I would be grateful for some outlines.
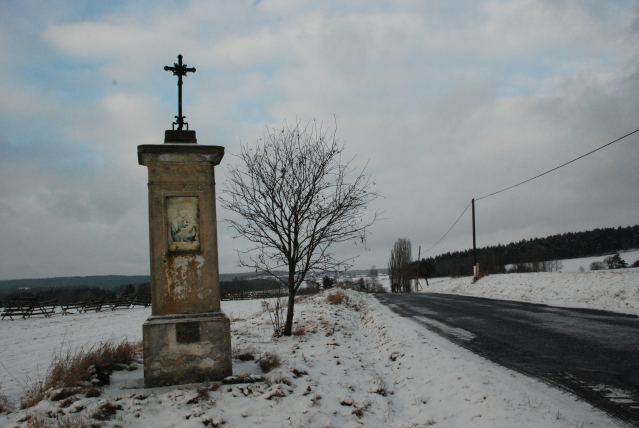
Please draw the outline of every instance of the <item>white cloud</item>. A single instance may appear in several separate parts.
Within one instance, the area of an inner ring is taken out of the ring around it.
[[[387,219],[374,228],[369,251],[342,245],[336,250],[345,256],[361,253],[359,267],[384,266],[394,239],[406,236],[426,248],[440,238],[471,199],[538,174],[636,128],[638,76],[636,67],[637,9],[631,2],[612,3],[532,0],[469,2],[308,2],[264,0],[260,2],[192,1],[170,6],[141,0],[99,11],[63,2],[45,9],[0,6],[0,52],[11,61],[0,62],[0,233],[6,245],[0,248],[0,278],[111,273],[143,274],[148,268],[146,168],[137,165],[136,145],[160,143],[175,114],[175,78],[161,68],[180,54],[199,71],[184,78],[185,116],[203,144],[224,145],[229,152],[216,172],[219,184],[241,141],[249,143],[261,137],[265,126],[280,126],[286,120],[317,118],[332,126],[333,115],[338,116],[338,135],[360,167],[366,163],[383,196],[373,207],[385,210]],[[637,136],[532,183],[478,203],[479,244],[483,245],[566,231],[637,223]],[[220,270],[235,271],[235,249],[243,245],[220,225]],[[470,247],[469,222],[467,217],[433,253]]]

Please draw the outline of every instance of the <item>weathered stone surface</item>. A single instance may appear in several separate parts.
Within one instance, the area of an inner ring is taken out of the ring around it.
[[[167,131],[165,138],[170,144],[137,146],[139,163],[148,167],[152,315],[143,326],[145,386],[149,387],[219,380],[232,374],[229,320],[220,310],[216,207],[214,166],[220,163],[225,148],[217,146],[204,146],[196,144],[195,131]]]
[[[152,312],[154,316],[173,314],[212,312],[220,310],[217,235],[214,166],[220,163],[225,148],[219,146],[181,145],[138,145],[139,162],[149,168],[149,210]],[[167,211],[167,199],[173,197],[195,197],[198,201],[197,221],[200,248],[194,251],[169,251],[169,245],[171,220]]]
[[[232,375],[231,357],[230,323],[228,317],[220,312],[183,316],[169,316],[151,317],[143,324],[144,350],[144,370],[145,388],[219,380]]]

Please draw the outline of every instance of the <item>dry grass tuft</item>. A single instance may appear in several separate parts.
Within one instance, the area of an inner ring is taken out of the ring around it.
[[[308,299],[311,295],[305,295],[301,296],[296,296],[294,300],[296,305],[297,304],[300,303]]]
[[[10,413],[14,411],[15,407],[12,401],[3,393],[2,394],[1,383],[0,386],[0,413]]]
[[[266,381],[268,385],[284,384],[290,386],[294,385],[293,384],[292,380],[286,376],[282,370],[276,370],[270,375],[266,377]]]
[[[264,373],[267,373],[276,368],[280,367],[281,363],[280,357],[276,354],[267,352],[258,359],[257,362],[259,366]]]
[[[100,428],[104,426],[104,424],[87,420],[86,418],[79,416],[67,416],[59,419],[59,424],[57,428]]]
[[[377,394],[384,397],[388,396],[389,392],[386,384],[382,378],[377,378],[373,380],[374,388],[369,392]]]
[[[68,398],[73,396],[77,393],[81,392],[82,389],[78,387],[73,388],[63,388],[51,391],[46,394],[48,399],[52,401],[62,401]]]
[[[293,373],[295,378],[298,378],[308,374],[309,373],[305,370],[301,370],[296,367],[295,366],[292,370],[292,374]]]
[[[72,396],[60,401],[60,408],[66,408],[70,406],[75,402],[79,400],[79,399],[76,395]]]
[[[27,428],[100,428],[104,426],[103,423],[94,422],[90,421],[83,417],[78,415],[70,416],[62,416],[54,421],[49,422],[45,418],[34,415],[29,415],[27,418]]]
[[[223,426],[226,422],[225,420],[221,419],[212,418],[208,418],[201,421],[204,426],[215,428],[219,428]]]
[[[36,382],[28,388],[21,400],[21,408],[23,409],[31,407],[44,399],[47,391],[55,390],[50,398],[54,400],[62,400],[76,393],[86,392],[95,393],[96,387],[109,384],[112,371],[124,368],[135,360],[135,356],[141,345],[124,339],[118,342],[111,340],[97,344],[88,348],[82,347],[62,353],[54,354],[52,361],[47,371],[44,381]]]
[[[348,299],[348,297],[341,292],[336,292],[329,294],[326,298],[327,302],[328,302],[335,305],[345,303]]]
[[[388,394],[387,387],[386,389],[385,385],[378,385],[371,393],[379,394],[381,396],[386,397]]]
[[[35,384],[28,389],[23,397],[20,398],[20,409],[24,409],[29,408],[37,404],[44,399],[44,390],[40,384]]]
[[[29,428],[53,428],[53,426],[48,423],[44,418],[31,414],[26,416],[26,427]]]
[[[306,329],[305,325],[301,324],[299,324],[293,329],[292,334],[295,336],[302,336],[306,334]]]
[[[321,395],[317,394],[314,394],[314,395],[310,397],[311,405],[314,406],[318,406],[320,405]]]
[[[91,414],[91,418],[102,421],[110,420],[115,416],[118,410],[122,410],[122,406],[119,404],[115,404],[107,400],[96,408]]]
[[[209,401],[210,399],[210,397],[209,388],[203,387],[199,387],[201,388],[197,388],[197,391],[198,395],[202,401]]]
[[[90,387],[84,391],[85,396],[88,398],[98,397],[102,394],[102,390],[98,388],[92,387]]]
[[[197,395],[193,397],[186,402],[188,404],[196,404],[202,402],[209,401],[210,399],[209,389],[205,387],[200,387],[196,389]]]
[[[233,358],[237,359],[244,362],[246,361],[250,361],[255,360],[255,357],[256,351],[254,348],[250,347],[248,348],[240,348],[234,349],[232,353]]]

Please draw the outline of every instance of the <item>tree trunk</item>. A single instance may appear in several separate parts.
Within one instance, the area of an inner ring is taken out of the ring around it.
[[[294,284],[294,269],[292,272],[289,267],[288,292],[289,290],[288,297],[287,314],[285,326],[283,335],[288,336],[292,336],[292,329],[294,313],[294,307],[295,293],[296,295]]]

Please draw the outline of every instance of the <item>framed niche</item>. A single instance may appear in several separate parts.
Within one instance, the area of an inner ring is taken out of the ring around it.
[[[171,252],[196,252],[201,250],[200,237],[200,226],[199,197],[195,196],[171,196],[166,198],[166,206],[168,233],[168,250]]]

